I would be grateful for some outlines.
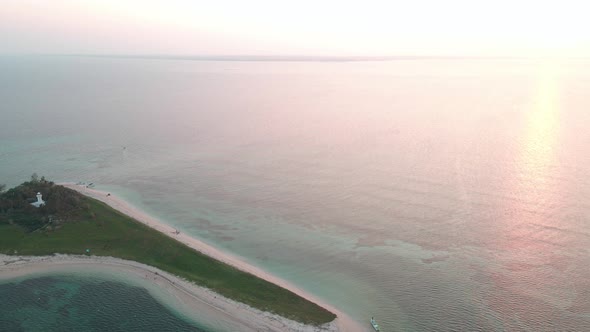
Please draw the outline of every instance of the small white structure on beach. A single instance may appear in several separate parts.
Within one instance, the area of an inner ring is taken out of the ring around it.
[[[36,196],[37,197],[37,201],[30,204],[38,208],[39,207],[45,205],[45,201],[43,201],[42,196],[42,195],[39,191]]]

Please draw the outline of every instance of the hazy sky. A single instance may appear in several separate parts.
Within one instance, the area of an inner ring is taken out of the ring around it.
[[[58,53],[236,55],[493,55],[579,55],[590,56],[590,2],[562,0],[558,1],[510,0],[479,1],[475,0],[410,0],[404,1],[372,0],[295,0],[291,1],[269,0],[213,0],[209,1],[169,0],[0,0],[0,53]]]

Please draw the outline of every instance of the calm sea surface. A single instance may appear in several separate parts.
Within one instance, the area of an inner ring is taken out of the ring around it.
[[[58,57],[0,57],[0,184],[17,185],[35,172],[57,181],[94,182],[99,189],[108,190],[184,232],[236,254],[316,295],[364,323],[374,315],[386,331],[590,331],[590,172],[590,60],[413,60],[382,62],[224,62]]]

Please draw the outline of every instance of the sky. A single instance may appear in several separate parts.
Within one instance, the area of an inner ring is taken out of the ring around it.
[[[362,56],[469,55],[482,56],[590,56],[590,1],[495,0],[491,1],[467,0],[405,0],[295,0],[291,1],[271,0],[212,0],[208,1],[170,0],[0,0],[0,54],[111,54],[202,55],[283,55]]]

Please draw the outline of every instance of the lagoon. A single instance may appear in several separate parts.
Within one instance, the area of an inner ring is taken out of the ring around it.
[[[88,331],[190,331],[197,332],[206,330],[197,327],[196,323],[160,303],[143,287],[113,280],[118,276],[111,274],[102,277],[92,276],[86,271],[68,271],[68,274],[56,272],[11,280],[4,280],[0,285],[0,331],[61,331],[65,330]]]

